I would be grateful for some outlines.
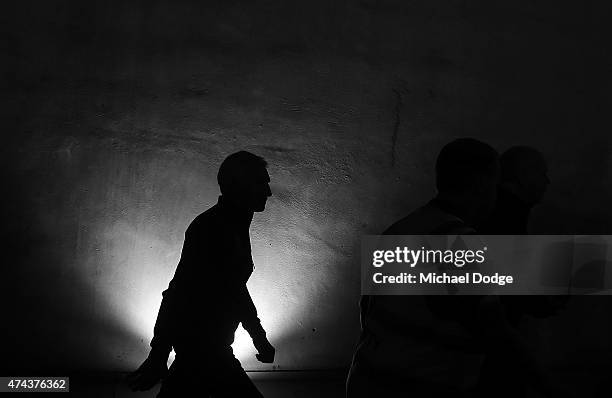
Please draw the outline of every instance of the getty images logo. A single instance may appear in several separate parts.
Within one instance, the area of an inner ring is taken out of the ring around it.
[[[401,247],[397,246],[394,250],[374,250],[372,265],[378,268],[390,263],[403,263],[408,265],[412,268],[420,264],[451,264],[459,268],[465,265],[474,263],[481,264],[485,261],[485,252],[488,250],[486,246],[479,250],[455,250],[449,249],[445,250],[435,249],[426,249],[424,246],[419,249],[411,249],[405,246]]]

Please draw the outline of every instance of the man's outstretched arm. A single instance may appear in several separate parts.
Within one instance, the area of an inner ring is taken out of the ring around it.
[[[151,349],[148,357],[139,368],[128,377],[130,387],[135,391],[144,391],[150,389],[162,379],[168,372],[167,361],[172,348],[172,330],[176,323],[176,317],[179,313],[181,297],[185,294],[191,266],[196,255],[196,246],[191,234],[187,231],[180,260],[175,274],[168,287],[162,294],[162,300],[154,328],[154,336],[150,344]]]
[[[154,328],[154,336],[150,344],[151,349],[147,358],[137,370],[128,377],[130,387],[134,391],[144,391],[148,390],[158,383],[168,373],[167,361],[172,348],[171,329],[175,322],[174,317],[177,313],[178,291],[177,286],[180,279],[182,264],[181,260],[174,277],[170,283],[168,289],[162,293],[162,300]]]
[[[176,325],[176,321],[175,317],[180,310],[180,300],[181,290],[187,287],[181,280],[185,278],[185,261],[181,259],[174,276],[166,290],[162,294],[162,300],[154,328],[154,335],[150,344],[152,353],[153,351],[159,356],[163,356],[167,359],[172,349],[172,328]]]
[[[173,313],[174,289],[173,282],[170,282],[169,288],[162,293],[162,302],[158,314],[154,330],[154,336],[150,344],[151,349],[147,358],[136,371],[128,376],[129,384],[130,388],[134,391],[145,391],[150,389],[162,379],[168,373],[167,362],[172,346],[170,338],[170,325],[173,323],[171,318]]]
[[[262,326],[259,318],[258,318],[256,309],[246,285],[242,285],[240,292],[240,299],[242,306],[242,318],[241,322],[244,329],[248,332],[252,339],[254,345],[258,352],[255,357],[261,362],[266,363],[272,363],[274,360],[275,350],[266,337],[266,333]]]

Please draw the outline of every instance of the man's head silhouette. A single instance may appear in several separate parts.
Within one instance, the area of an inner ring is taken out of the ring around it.
[[[501,167],[501,183],[503,188],[508,190],[513,193],[526,204],[532,206],[540,202],[550,181],[547,174],[547,167],[546,162],[542,154],[534,148],[526,146],[515,146],[503,153],[500,159]]]
[[[222,163],[218,172],[217,179],[221,192],[225,199],[236,206],[252,212],[259,212],[264,211],[267,199],[272,193],[269,184],[270,178],[266,168],[267,162],[261,157],[246,151],[239,151],[228,156]]]
[[[499,177],[499,157],[497,151],[487,144],[472,138],[461,138],[453,141],[443,147],[436,161],[436,184],[438,192],[438,197],[459,210],[468,221],[474,221],[487,215],[493,208],[496,198],[496,190]]]

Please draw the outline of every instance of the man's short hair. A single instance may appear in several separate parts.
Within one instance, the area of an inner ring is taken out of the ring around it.
[[[493,176],[498,172],[498,162],[499,156],[497,151],[489,145],[481,141],[471,138],[460,138],[449,143],[443,147],[438,156],[436,163],[436,185],[439,192],[463,192],[472,188],[482,177]]]
[[[219,168],[217,176],[217,181],[222,193],[227,192],[233,187],[237,186],[253,177],[253,171],[258,169],[267,167],[267,163],[264,158],[261,157],[247,151],[239,151],[228,156],[224,159]]]

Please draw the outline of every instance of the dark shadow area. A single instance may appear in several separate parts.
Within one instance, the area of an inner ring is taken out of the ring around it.
[[[543,286],[562,286],[566,294],[554,296],[540,295],[458,295],[459,284],[447,286],[447,295],[412,296],[364,295],[361,300],[361,335],[347,380],[347,397],[365,397],[380,394],[387,396],[441,397],[451,395],[464,397],[526,397],[536,393],[546,397],[599,396],[604,381],[600,370],[590,377],[583,377],[593,371],[592,361],[584,360],[591,355],[597,364],[610,356],[609,341],[590,342],[590,346],[599,345],[602,352],[595,354],[581,342],[577,332],[550,326],[572,323],[600,324],[604,329],[610,326],[610,317],[601,318],[596,311],[576,312],[584,303],[597,301],[601,311],[609,302],[608,297],[568,296],[576,287],[587,293],[601,292],[604,288],[606,260],[584,261],[578,253],[605,259],[607,246],[595,243],[576,243],[572,240],[546,248],[542,273]],[[547,162],[539,151],[527,146],[512,147],[499,156],[491,146],[473,139],[458,139],[442,147],[436,161],[437,197],[385,229],[384,235],[528,235],[530,211],[543,200],[549,184]],[[544,340],[564,344],[558,352],[540,350]],[[569,359],[575,355],[584,359],[579,361]],[[544,330],[548,335],[533,336]],[[451,248],[456,249],[458,238]]]
[[[54,211],[63,211],[67,217],[70,213],[61,205],[62,193],[55,190],[52,179],[61,177],[53,173],[62,171],[39,168],[28,164],[29,146],[4,145],[2,153],[1,176],[4,188],[0,203],[2,221],[1,234],[3,250],[1,287],[3,312],[10,314],[0,329],[8,356],[1,366],[3,375],[29,374],[34,375],[58,375],[76,372],[102,370],[112,361],[97,336],[102,335],[137,346],[139,339],[127,330],[110,315],[104,302],[84,279],[79,264],[75,263],[75,251],[70,240],[77,235],[79,226],[71,220],[58,220]],[[92,356],[99,357],[100,361],[91,361]]]

